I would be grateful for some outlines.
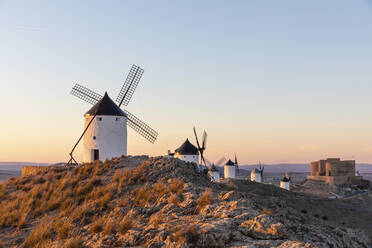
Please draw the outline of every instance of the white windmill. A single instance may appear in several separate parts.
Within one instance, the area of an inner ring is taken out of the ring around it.
[[[260,165],[259,169],[255,168],[251,171],[251,181],[259,182],[259,183],[263,182],[263,176],[264,166],[261,167],[261,163],[259,163]]]
[[[224,157],[214,163],[210,162],[209,160],[205,158],[206,162],[208,166],[208,173],[210,177],[211,180],[216,182],[220,182],[220,173],[218,169],[217,170],[217,166],[221,166],[224,161],[226,161],[226,157],[225,159]]]
[[[144,70],[138,66],[133,65],[116,99],[116,104],[106,93],[102,96],[83,86],[76,84],[72,89],[71,94],[93,105],[95,105],[84,115],[85,123],[83,132],[70,153],[70,159],[68,164],[77,163],[73,156],[73,152],[83,137],[84,140],[83,162],[90,162],[97,160],[111,159],[113,157],[119,157],[123,155],[127,155],[127,125],[134,129],[138,133],[152,143],[154,143],[158,135],[158,133],[125,109],[121,109],[121,106],[127,106],[142,76]]]
[[[285,190],[290,190],[291,175],[288,173],[286,173],[286,174],[280,182],[280,188],[287,189]]]

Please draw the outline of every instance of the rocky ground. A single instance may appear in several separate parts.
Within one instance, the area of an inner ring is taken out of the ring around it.
[[[74,168],[54,168],[42,175],[14,178],[0,185],[0,247],[282,247],[371,247],[370,237],[372,228],[368,221],[372,216],[370,211],[355,212],[355,202],[325,199],[308,195],[303,193],[289,192],[271,185],[260,184],[244,180],[232,180],[221,183],[210,182],[208,175],[199,173],[191,164],[172,158],[149,158],[142,156],[117,158],[103,163],[88,164]]]

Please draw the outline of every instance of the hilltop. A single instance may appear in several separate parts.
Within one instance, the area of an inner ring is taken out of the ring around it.
[[[371,247],[370,239],[372,227],[368,220],[372,216],[370,210],[361,207],[356,214],[356,203],[312,197],[301,193],[289,192],[276,187],[243,180],[234,180],[219,184],[211,182],[206,174],[199,173],[191,164],[172,158],[138,156],[134,157],[129,156],[106,161],[83,165],[78,167],[54,167],[43,174],[11,179],[0,185],[0,247],[176,247],[363,247]]]

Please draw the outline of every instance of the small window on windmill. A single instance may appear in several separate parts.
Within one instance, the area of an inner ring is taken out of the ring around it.
[[[100,117],[98,117],[98,121],[102,121],[102,118]]]
[[[96,136],[93,136],[93,140],[96,140]]]
[[[116,121],[119,121],[121,119],[118,117],[116,117]]]

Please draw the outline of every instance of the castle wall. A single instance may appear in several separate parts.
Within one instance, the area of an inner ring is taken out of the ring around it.
[[[316,174],[318,170],[318,164],[320,163],[316,162],[311,162],[310,165],[310,175],[312,176],[316,176]]]
[[[325,176],[326,174],[326,160],[321,160],[320,159],[319,164],[318,176]]]
[[[355,177],[355,160],[348,160],[342,161],[338,158],[329,158],[326,160],[322,160],[311,162],[310,167],[310,174],[307,178],[311,180],[323,181],[327,183],[332,184],[340,185],[354,181],[355,182],[359,182],[363,179]]]

